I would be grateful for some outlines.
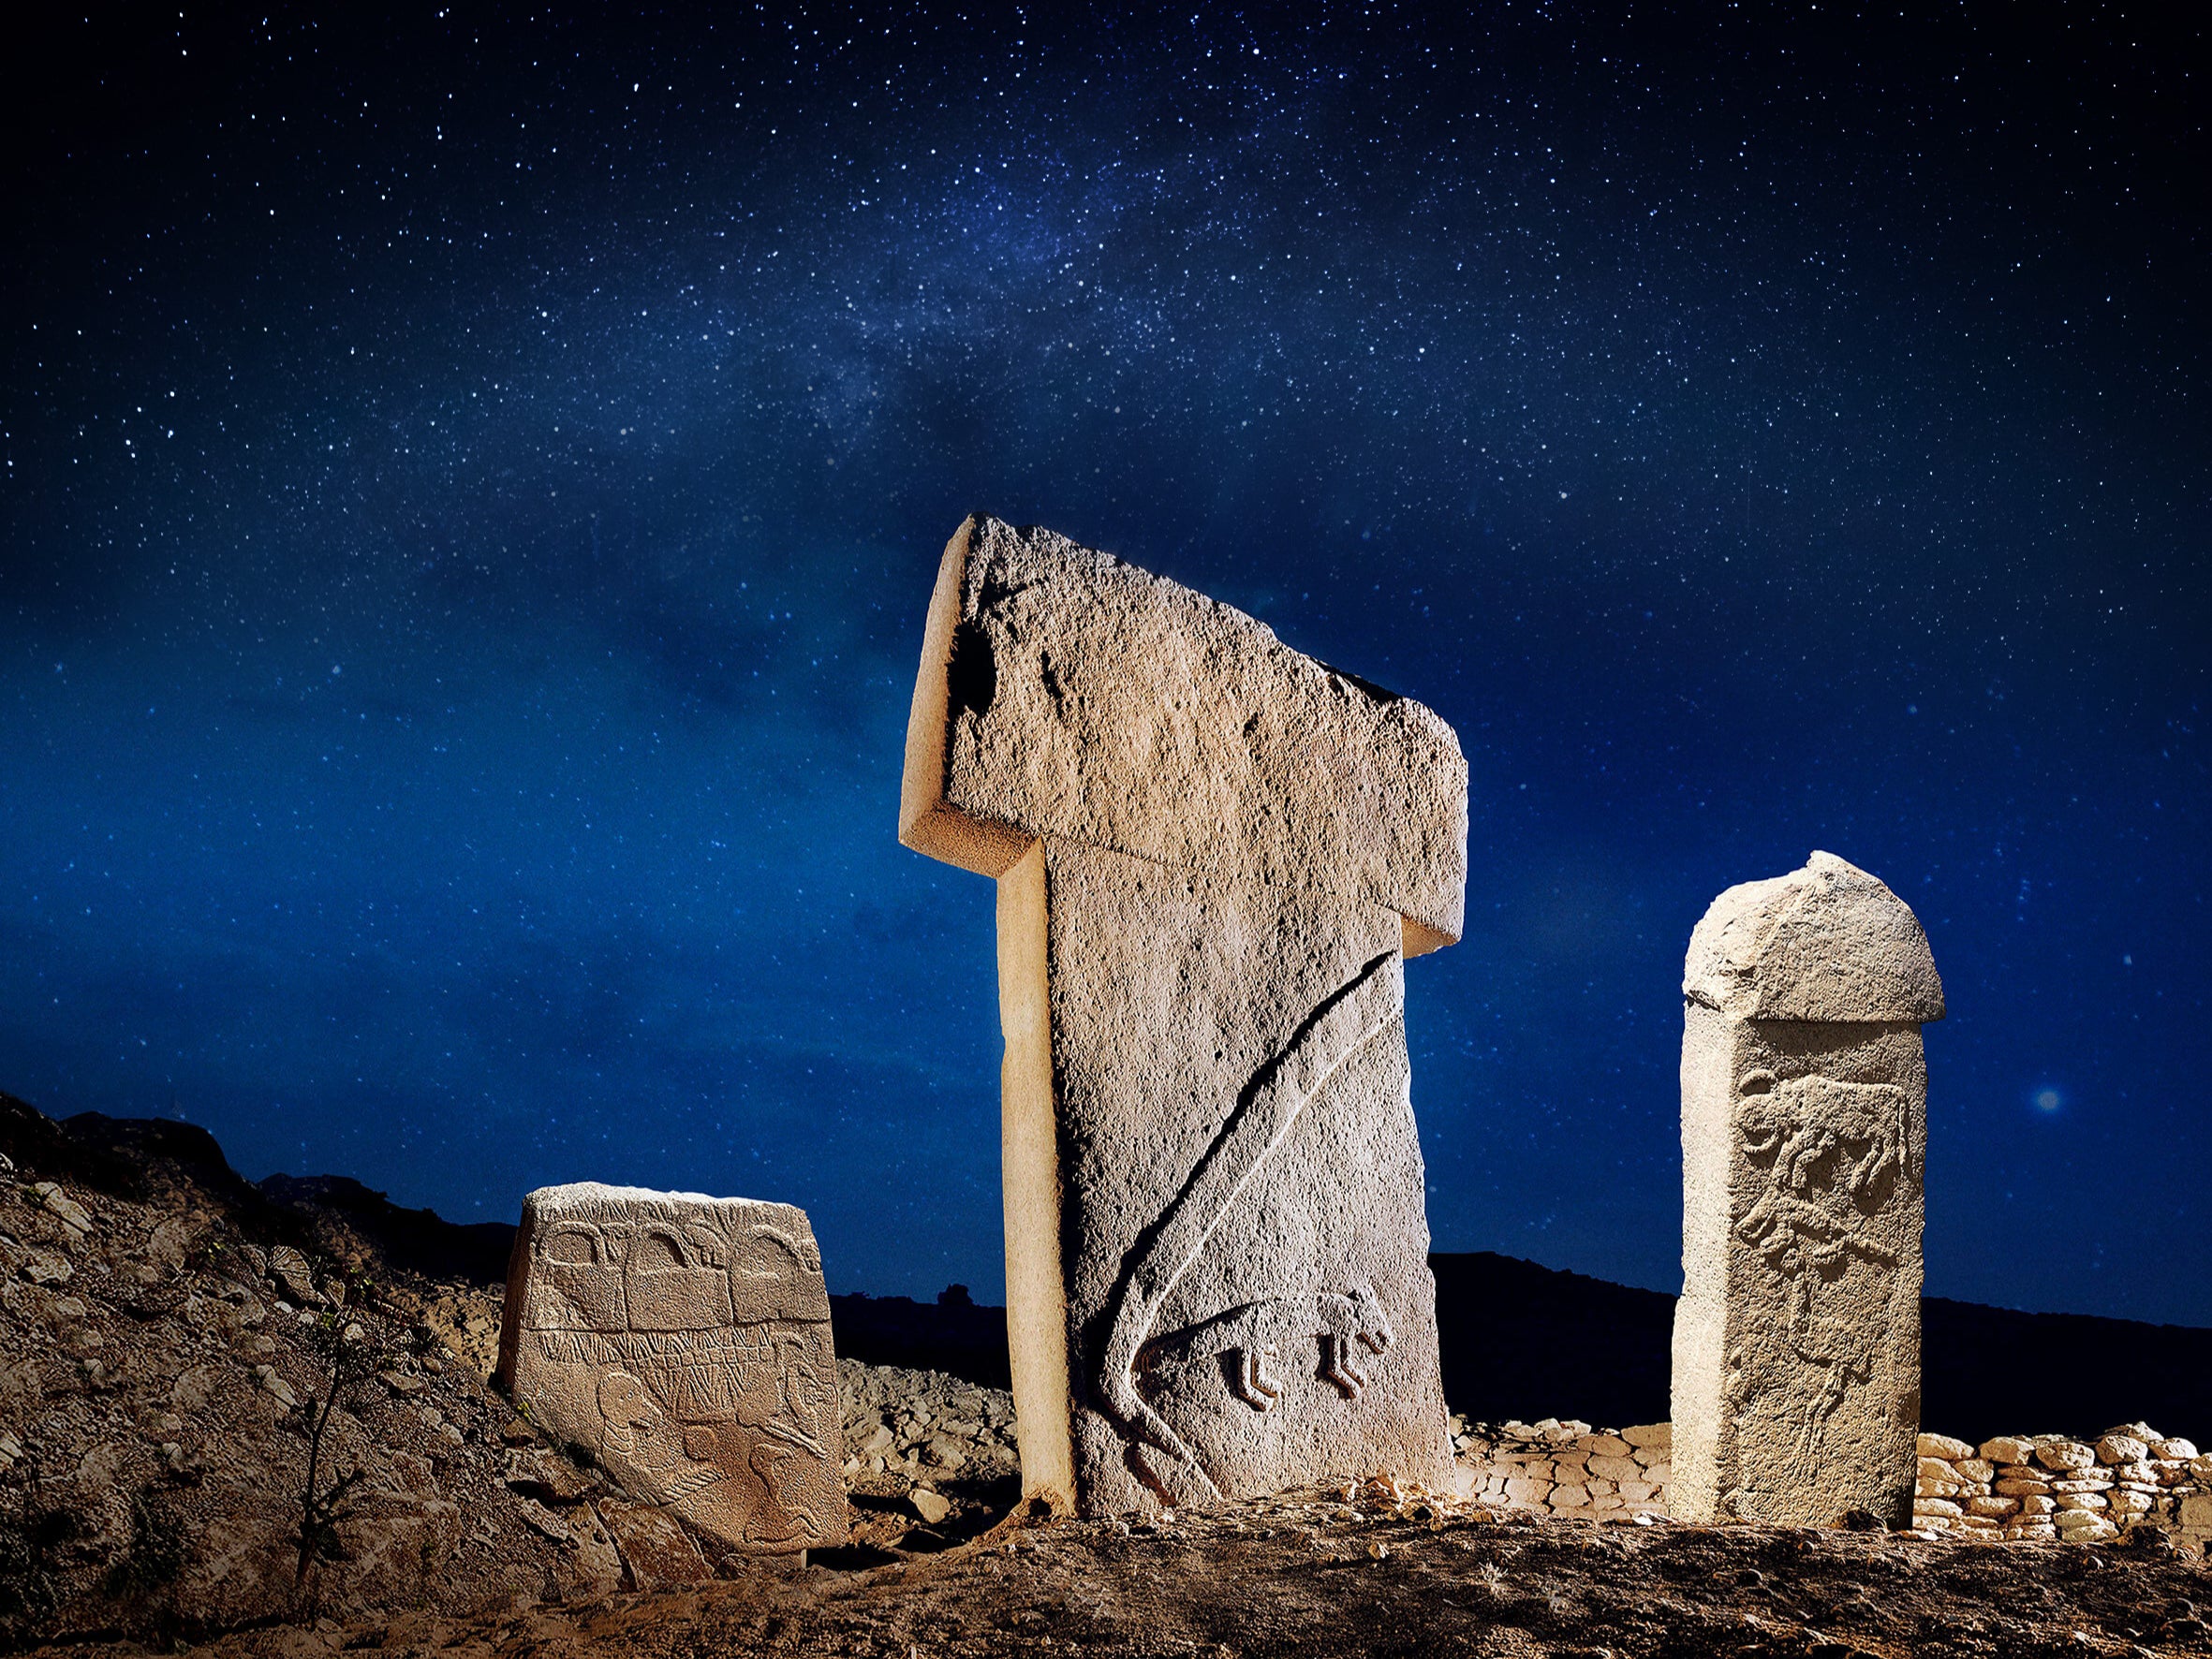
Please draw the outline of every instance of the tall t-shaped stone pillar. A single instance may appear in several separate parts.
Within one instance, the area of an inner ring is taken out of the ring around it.
[[[1923,931],[1910,909],[1879,880],[1831,854],[1815,852],[1802,871],[1731,888],[1717,899],[1693,932],[1686,962],[1683,1058],[1684,1285],[1674,1329],[1672,1510],[1677,1519],[1816,1525],[1862,1510],[1898,1526],[1910,1515],[1920,1408],[1919,1329],[1926,1089],[1921,1024],[1943,1017],[1943,994]]]
[[[899,834],[910,847],[996,878],[1010,1346],[1025,1491],[1090,1514],[1200,1502],[1380,1471],[1439,1484],[1452,1467],[1438,1368],[1423,1191],[1403,1026],[1402,959],[1457,940],[1463,920],[1467,771],[1452,730],[1427,709],[1288,650],[1251,617],[1050,533],[976,517],[948,545],[929,613],[906,757]]]

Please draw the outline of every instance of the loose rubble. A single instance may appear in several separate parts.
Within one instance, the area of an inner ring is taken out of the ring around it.
[[[904,1491],[920,1480],[992,1481],[1019,1474],[1011,1393],[979,1386],[942,1373],[872,1366],[842,1358],[838,1364],[847,1457],[843,1469],[848,1487],[855,1491]]]

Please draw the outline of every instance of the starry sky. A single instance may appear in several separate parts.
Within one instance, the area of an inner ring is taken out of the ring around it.
[[[245,1173],[340,1171],[461,1220],[510,1217],[529,1186],[587,1177],[795,1200],[812,1212],[834,1290],[1000,1295],[992,889],[895,844],[899,757],[928,590],[944,539],[970,509],[1048,525],[1252,611],[1297,647],[1428,702],[1457,727],[1472,775],[1467,939],[1408,970],[1410,1035],[1437,1247],[1497,1250],[1641,1285],[1678,1288],[1680,965],[1690,927],[1718,890],[1833,850],[1885,878],[1924,918],[1952,1009],[1929,1034],[1928,1289],[2006,1305],[2212,1324],[2208,808],[2207,56],[2199,28],[2110,6],[1266,7],[1143,12],[705,5],[624,17],[456,2],[391,8],[111,8],[35,23],[5,66],[7,234],[0,259],[0,1086],[50,1110],[180,1115],[211,1128]]]

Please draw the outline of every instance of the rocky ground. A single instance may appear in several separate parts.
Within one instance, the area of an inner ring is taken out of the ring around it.
[[[501,1289],[479,1277],[436,1277],[395,1264],[394,1227],[423,1231],[422,1217],[378,1215],[360,1192],[328,1202],[331,1182],[244,1183],[204,1135],[179,1124],[79,1118],[60,1126],[0,1096],[0,1644],[108,1635],[185,1640],[252,1623],[358,1618],[406,1608],[448,1617],[703,1578],[745,1568],[636,1505],[541,1437],[494,1387]],[[899,1549],[939,1549],[999,1520],[1017,1495],[1010,1397],[943,1374],[843,1363],[855,1560]]]
[[[614,1594],[464,1622],[420,1613],[229,1634],[211,1651],[241,1659],[302,1659],[363,1650],[477,1659],[551,1659],[596,1653],[676,1659],[728,1652],[924,1657],[1066,1652],[1105,1656],[1403,1655],[1468,1653],[1513,1659],[1733,1655],[1825,1659],[1879,1656],[2180,1655],[2212,1652],[2202,1612],[2212,1591],[2205,1563],[2152,1549],[2116,1553],[2054,1544],[1948,1544],[1870,1534],[1518,1520],[1408,1494],[1338,1489],[1131,1527],[1111,1522],[1009,1525],[930,1553],[841,1552],[847,1559],[656,1594]]]
[[[236,1654],[307,1654],[372,1648],[478,1653],[780,1652],[915,1655],[1079,1650],[1104,1654],[1468,1652],[1498,1654],[2212,1652],[2198,1609],[2212,1603],[2206,1565],[2156,1531],[2112,1548],[1675,1526],[1659,1520],[1605,1526],[1512,1513],[1471,1476],[1466,1493],[1428,1494],[1377,1482],[1176,1517],[1157,1524],[1042,1522],[1020,1514],[1010,1398],[940,1373],[840,1363],[852,1542],[803,1564],[721,1561],[540,1439],[489,1384],[499,1315],[487,1245],[343,1182],[243,1182],[204,1135],[178,1124],[78,1119],[60,1126],[0,1096],[0,1645],[115,1653],[199,1642]],[[1591,1431],[1549,1423],[1507,1426],[1558,1461]],[[1498,1432],[1455,1423],[1463,1456],[1495,1455]]]

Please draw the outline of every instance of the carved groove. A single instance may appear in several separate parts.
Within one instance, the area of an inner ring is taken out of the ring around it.
[[[1115,1291],[1099,1366],[1098,1389],[1104,1409],[1124,1436],[1130,1468],[1168,1504],[1217,1501],[1221,1491],[1182,1439],[1143,1397],[1137,1382],[1142,1352],[1156,1325],[1160,1306],[1312,1098],[1338,1070],[1388,1025],[1401,1006],[1399,953],[1391,950],[1376,958],[1308,1016],[1279,1054],[1259,1069],[1245,1094],[1130,1264]],[[1254,1392],[1273,1402],[1262,1382],[1246,1373]]]

